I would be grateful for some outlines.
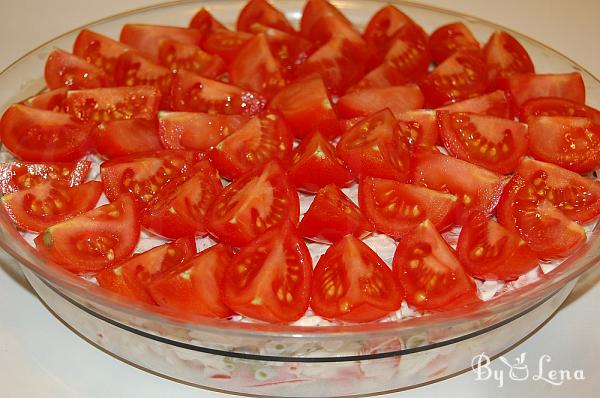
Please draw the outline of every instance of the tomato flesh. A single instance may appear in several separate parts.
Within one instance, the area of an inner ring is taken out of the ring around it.
[[[337,105],[338,113],[342,118],[364,117],[387,108],[396,116],[404,112],[422,108],[424,103],[424,98],[418,85],[409,85],[366,89],[346,95],[340,98]]]
[[[207,9],[203,7],[196,13],[190,22],[190,27],[195,29],[199,31],[204,35],[215,31],[224,30],[228,30],[225,26],[216,19],[214,17]]]
[[[128,120],[117,120],[99,125],[97,129],[94,130],[92,135],[96,151],[100,154],[108,158],[124,156],[132,154],[162,150],[163,147],[158,136],[156,122],[151,120],[141,119],[130,119]]]
[[[591,119],[594,124],[600,124],[600,111],[580,103],[561,98],[551,97],[543,97],[541,98],[533,98],[525,102],[519,110],[518,115],[520,121],[527,122],[528,118],[532,116],[554,116],[577,117],[585,117]]]
[[[140,24],[125,24],[122,29],[120,35],[120,41],[149,55],[155,62],[158,58],[158,52],[161,41],[165,39],[169,39],[188,44],[200,45],[203,37],[202,32],[192,28],[186,28],[171,26]]]
[[[505,94],[502,90],[497,90],[493,92],[469,99],[457,102],[439,108],[437,109],[451,112],[466,112],[509,119],[513,119],[511,107],[509,102]]]
[[[439,128],[437,123],[436,112],[429,110],[416,110],[401,113],[396,116],[398,122],[397,124],[397,128],[399,132],[407,141],[412,146],[421,146],[432,147],[436,145],[438,141],[439,132]]]
[[[45,67],[44,75],[47,87],[51,90],[65,87],[72,89],[97,88],[107,86],[108,80],[103,70],[87,62],[82,58],[59,49],[55,49],[48,57]]]
[[[233,61],[243,46],[254,37],[252,34],[246,32],[232,31],[225,29],[219,29],[211,32],[203,39],[201,47],[207,52],[211,54],[220,56],[227,64]]]
[[[64,103],[66,99],[67,89],[68,88],[64,87],[44,92],[35,96],[29,98],[23,101],[22,104],[30,107],[43,110],[47,110],[57,112],[64,112],[65,108]]]
[[[195,45],[183,43],[171,40],[162,40],[158,52],[158,63],[166,67],[175,73],[179,70],[186,70],[193,73],[213,79],[219,78],[225,71],[225,62],[221,57],[207,53]]]
[[[484,46],[483,55],[489,71],[488,77],[492,84],[498,79],[505,78],[517,74],[529,74],[534,73],[534,66],[529,55],[523,46],[512,36],[508,33],[503,31],[495,31]]]
[[[370,71],[357,83],[346,91],[346,95],[362,91],[363,90],[375,88],[384,88],[390,86],[401,86],[409,83],[409,79],[390,62],[385,62]]]
[[[288,33],[295,33],[293,28],[283,13],[278,10],[265,0],[249,0],[240,12],[237,22],[237,30],[242,31],[251,31],[251,26],[257,23],[275,28]]]
[[[384,62],[388,62],[410,81],[417,81],[425,76],[431,63],[432,59],[427,35],[420,26],[413,23],[405,26],[399,30],[384,57]]]
[[[73,54],[83,59],[87,62],[101,69],[105,72],[108,79],[112,82],[112,78],[114,74],[116,61],[119,56],[125,52],[131,49],[128,45],[117,41],[113,39],[93,31],[86,29],[82,29],[79,33],[73,45]]]
[[[81,161],[70,163],[32,163],[22,162],[0,163],[0,192],[4,195],[33,187],[48,181],[54,181],[64,183],[70,186],[77,186],[87,179],[91,166],[91,162],[87,160],[79,160]]]
[[[545,97],[554,97],[566,99],[581,104],[585,104],[585,87],[580,73],[576,72],[571,73],[555,74],[522,74],[514,75],[498,80],[498,86],[502,89],[508,92],[515,106],[519,108],[527,101],[534,98]]]
[[[365,29],[363,36],[365,40],[369,45],[374,46],[379,53],[385,53],[389,48],[397,33],[405,26],[414,23],[410,18],[396,7],[392,5],[387,5],[379,10],[369,21]]]
[[[479,53],[480,49],[480,44],[466,25],[461,22],[456,22],[439,27],[431,34],[429,42],[433,59],[438,65],[458,51]]]

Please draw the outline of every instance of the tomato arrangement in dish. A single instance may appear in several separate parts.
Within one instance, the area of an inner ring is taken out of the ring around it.
[[[49,90],[8,108],[0,121],[0,139],[17,160],[0,164],[1,206],[19,230],[37,233],[33,244],[50,265],[95,278],[99,286],[129,300],[166,308],[180,317],[227,317],[237,314],[264,322],[291,323],[308,313],[343,322],[373,322],[399,310],[403,302],[420,312],[468,309],[480,304],[476,280],[512,281],[537,268],[540,261],[567,258],[587,241],[584,226],[600,216],[600,183],[585,175],[600,167],[600,111],[585,105],[585,87],[580,73],[537,74],[525,47],[507,32],[495,32],[483,46],[463,23],[451,23],[428,33],[395,6],[386,6],[374,15],[362,33],[327,0],[307,0],[298,30],[267,0],[250,0],[241,11],[234,31],[201,9],[187,27],[126,24],[117,40],[82,29],[70,53],[56,48],[48,57],[44,74]],[[364,241],[371,234],[388,235],[396,244],[394,257],[385,259]],[[164,243],[144,252],[135,252],[142,232]],[[217,243],[197,254],[195,240],[209,236]],[[443,232],[461,227],[456,246],[444,240]],[[320,257],[310,252],[311,242],[329,246]],[[99,180],[89,177],[92,162],[100,163]]]

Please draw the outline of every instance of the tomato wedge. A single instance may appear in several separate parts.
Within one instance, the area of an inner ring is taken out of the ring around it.
[[[406,290],[406,302],[417,310],[426,311],[446,310],[449,304],[460,302],[478,301],[476,288],[472,279],[468,276],[458,260],[454,252],[443,239],[430,221],[426,220],[417,226],[412,234],[401,240],[397,248],[393,262],[393,269],[398,279]]]
[[[385,62],[370,71],[357,83],[346,91],[346,95],[368,89],[377,88],[383,88],[391,86],[401,86],[409,83],[409,79],[390,62]]]
[[[142,225],[156,234],[173,239],[188,236],[201,236],[207,234],[205,218],[208,209],[216,197],[223,189],[219,175],[212,165],[205,159],[194,165],[189,175],[183,175],[174,179],[162,186],[160,190],[148,204],[142,213],[141,220]]]
[[[48,57],[45,67],[44,75],[47,87],[51,90],[66,87],[70,89],[96,88],[106,86],[108,82],[108,80],[103,70],[89,63],[85,60],[75,55],[59,49],[55,49]]]
[[[410,81],[417,81],[426,75],[432,59],[428,43],[428,36],[421,27],[413,23],[406,25],[398,31],[396,35],[384,57],[384,61],[390,63]]]
[[[377,320],[399,309],[405,293],[401,284],[396,281],[391,270],[375,252],[364,243],[352,235],[347,235],[326,251],[320,258],[314,271],[313,280],[311,307],[316,314],[326,318],[359,323]]]
[[[196,13],[190,22],[190,27],[200,31],[204,35],[217,31],[222,30],[228,30],[225,26],[216,19],[214,17],[207,9],[203,7]]]
[[[448,228],[455,222],[458,198],[453,195],[413,185],[405,184],[391,180],[370,177],[366,177],[360,180],[359,189],[359,202],[362,210],[375,227],[378,232],[397,238],[402,238],[413,231],[417,226],[427,219],[440,231]]]
[[[300,23],[300,31],[301,35],[310,40],[320,42],[328,40],[335,31],[333,22],[328,29],[317,29],[315,25],[325,17],[332,21],[335,20],[335,25],[345,26],[347,28],[353,29],[352,23],[332,4],[325,0],[308,0],[305,5]],[[323,23],[317,28],[328,28]]]
[[[291,222],[286,220],[280,226],[276,226],[264,232],[235,255],[225,272],[227,276],[224,280],[224,300],[227,306],[239,314],[271,323],[289,323],[301,318],[309,307],[312,272],[312,263],[310,254],[303,239],[299,236]]]
[[[348,94],[340,98],[337,105],[338,113],[342,118],[350,118],[362,116],[367,116],[387,108],[396,116],[403,112],[422,108],[424,103],[424,98],[418,85],[412,85],[366,89],[361,91]]]
[[[56,112],[65,112],[65,107],[64,103],[66,99],[67,90],[68,89],[65,87],[47,91],[29,98],[23,101],[22,104],[33,108],[44,110],[48,110]]]
[[[91,210],[83,214],[52,226],[47,229],[34,240],[37,250],[45,257],[57,264],[74,273],[81,274],[95,273],[111,265],[121,261],[132,253],[138,242],[140,231],[133,198],[127,195],[123,195],[116,201]]]
[[[395,115],[398,121],[397,128],[400,134],[404,136],[408,143],[414,146],[426,146],[431,147],[435,146],[438,141],[439,129],[437,122],[436,112],[431,110],[414,110]]]
[[[153,279],[147,288],[155,302],[161,307],[174,310],[179,317],[186,318],[193,316],[203,316],[215,318],[223,318],[234,314],[223,302],[223,287],[226,277],[226,269],[232,258],[231,252],[226,246],[218,244],[199,253],[181,265],[172,268]]]
[[[211,54],[220,56],[227,63],[232,62],[244,45],[254,37],[252,34],[246,32],[232,31],[225,29],[221,29],[210,32],[204,39],[201,46],[206,51]]]
[[[432,55],[435,62],[439,64],[454,54],[459,51],[479,53],[481,49],[479,43],[470,30],[463,22],[455,22],[437,28],[430,36],[429,41]]]
[[[509,119],[513,119],[511,107],[505,93],[501,90],[497,90],[493,92],[465,100],[457,102],[438,108],[438,110],[443,110],[451,112],[466,112]]]
[[[73,54],[83,59],[87,62],[101,69],[105,72],[108,79],[112,82],[112,78],[114,74],[116,60],[122,54],[132,48],[125,44],[93,31],[86,29],[82,29],[79,33],[73,45]]]
[[[414,24],[413,20],[393,5],[388,5],[381,8],[377,13],[372,16],[367,25],[363,34],[363,37],[368,44],[376,49],[378,53],[382,54],[387,52],[399,30],[410,24]]]
[[[329,184],[318,191],[314,200],[300,222],[298,229],[301,235],[310,240],[325,243],[334,243],[341,239],[346,235],[351,234],[358,238],[364,238],[374,230],[371,224],[361,212],[358,206],[351,201],[335,184]]]
[[[438,112],[438,119],[442,140],[449,153],[456,157],[500,174],[507,174],[513,172],[520,160],[526,154],[528,142],[528,129],[527,125],[511,120],[489,116],[478,115],[460,112],[456,113],[444,112]]]
[[[201,44],[203,36],[202,32],[192,28],[186,28],[171,26],[141,24],[125,24],[122,29],[120,35],[120,41],[149,55],[154,61],[158,60],[158,51],[162,40],[169,39],[188,44],[199,45]]]
[[[89,151],[90,143],[89,137],[93,124],[80,122],[68,114],[36,109],[16,103],[6,110],[0,121],[0,135],[3,145],[11,152],[22,160],[33,162],[57,162],[77,160]]]
[[[49,163],[5,162],[0,163],[0,192],[4,195],[33,187],[48,181],[54,181],[64,183],[69,186],[77,186],[87,179],[91,166],[91,161],[85,160],[71,163]]]
[[[277,161],[271,161],[261,168],[245,174],[226,187],[215,200],[207,212],[206,221],[209,232],[223,243],[239,246],[246,245],[269,228],[288,219],[297,224],[299,216],[299,199],[296,191],[288,180],[282,167]]]
[[[240,12],[237,22],[237,30],[250,32],[253,24],[258,23],[263,25],[272,27],[288,33],[295,33],[293,28],[283,13],[278,10],[265,0],[249,0]]]
[[[115,67],[114,80],[117,86],[152,86],[157,88],[160,92],[162,96],[161,108],[169,107],[169,97],[173,75],[171,70],[152,61],[146,54],[136,51],[127,51],[118,58]]]
[[[577,117],[585,117],[591,119],[594,124],[600,124],[600,111],[580,103],[561,98],[551,97],[543,97],[541,98],[533,98],[525,102],[519,110],[518,115],[520,121],[527,122],[528,118],[532,116],[554,116]]]
[[[529,153],[537,159],[556,164],[564,168],[580,173],[590,172],[600,167],[600,126],[593,123],[590,119],[574,117],[546,116],[528,118],[529,130]]]
[[[581,104],[585,104],[585,87],[580,73],[576,72],[571,73],[555,74],[524,74],[514,75],[498,80],[498,86],[509,93],[512,100],[518,109],[529,99],[543,97],[557,97],[573,101]]]
[[[176,267],[187,260],[196,253],[195,241],[191,238],[184,238],[171,243],[167,243],[131,257],[123,262],[99,272],[95,276],[98,283],[101,287],[114,292],[130,300],[144,302],[150,304],[155,304],[149,292],[149,283],[171,269]]]
[[[19,228],[30,231],[41,232],[53,225],[86,212],[95,206],[102,192],[102,183],[94,181],[70,188],[66,183],[55,181],[47,181],[27,189],[5,195],[1,199],[3,207]]]
[[[215,79],[220,76],[225,72],[226,66],[224,60],[217,55],[211,55],[195,45],[183,43],[171,40],[162,40],[158,50],[158,63],[168,68],[175,73],[180,69],[213,79]]]
[[[473,213],[463,227],[460,234],[457,246],[457,253],[461,263],[469,274],[475,278],[508,281],[515,280],[537,266],[539,262],[536,255],[519,235],[505,228],[495,221],[487,219],[482,213]]]
[[[137,153],[156,151],[164,149],[158,135],[156,121],[144,119],[131,119],[127,120],[116,120],[101,124],[93,131],[92,135],[96,151],[100,154],[108,158],[112,158],[129,155]]]
[[[497,31],[493,33],[484,47],[483,54],[489,72],[488,77],[491,84],[500,78],[505,78],[517,74],[530,74],[534,73],[534,66],[530,57],[525,49],[515,38],[505,31]]]

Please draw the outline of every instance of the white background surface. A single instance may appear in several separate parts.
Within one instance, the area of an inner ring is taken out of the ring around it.
[[[49,313],[14,269],[14,264],[3,255],[0,262],[0,397],[146,397],[190,397],[211,398],[228,396],[177,383],[150,374],[126,364],[93,347],[69,330]],[[507,380],[504,388],[498,388],[493,381],[476,381],[474,373],[468,372],[448,380],[409,391],[389,395],[390,398],[419,397],[503,397],[510,396],[547,398],[573,396],[580,398],[597,397],[600,386],[600,268],[583,279],[561,310],[539,332],[504,356],[512,359],[527,352],[527,362],[532,372],[537,372],[539,358],[546,353],[553,359],[544,369],[582,369],[587,380],[566,382],[561,386],[552,386],[544,382],[519,382]],[[598,41],[600,37],[600,0],[506,0],[500,1],[456,0],[452,1],[430,0],[424,2],[487,19],[534,37],[568,56],[596,75],[600,77],[600,54]],[[157,2],[154,0],[51,0],[0,0],[0,70],[28,51],[53,36],[105,16]],[[503,369],[501,364],[494,362],[493,369]]]

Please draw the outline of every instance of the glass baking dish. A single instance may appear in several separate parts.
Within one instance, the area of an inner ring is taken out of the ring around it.
[[[600,257],[599,234],[595,225],[584,248],[537,281],[501,295],[469,313],[456,311],[391,322],[354,325],[312,327],[247,323],[201,318],[186,322],[177,319],[168,312],[141,304],[126,303],[92,283],[45,264],[12,226],[3,214],[0,218],[0,245],[20,263],[27,278],[42,299],[54,313],[92,343],[123,359],[153,372],[199,386],[236,393],[275,396],[348,396],[398,390],[444,378],[470,367],[472,358],[484,352],[491,358],[512,346],[534,331],[556,310],[569,294],[580,275],[597,263]],[[124,13],[84,26],[115,38],[123,24],[135,22],[186,26],[199,7],[205,6],[221,21],[232,25],[245,1],[206,0],[168,3]],[[59,36],[25,55],[0,74],[0,104],[1,110],[44,89],[43,68],[48,54],[56,47],[70,49],[79,29]],[[527,49],[540,73],[580,71],[586,86],[588,104],[600,108],[600,82],[571,60],[538,42],[515,32],[511,32]],[[444,23],[462,20],[482,42],[495,30],[504,28],[476,18],[435,8],[398,1],[392,2],[429,31]],[[360,27],[380,8],[390,1],[339,0],[333,3]],[[273,2],[293,21],[299,21],[304,0],[282,0]]]

